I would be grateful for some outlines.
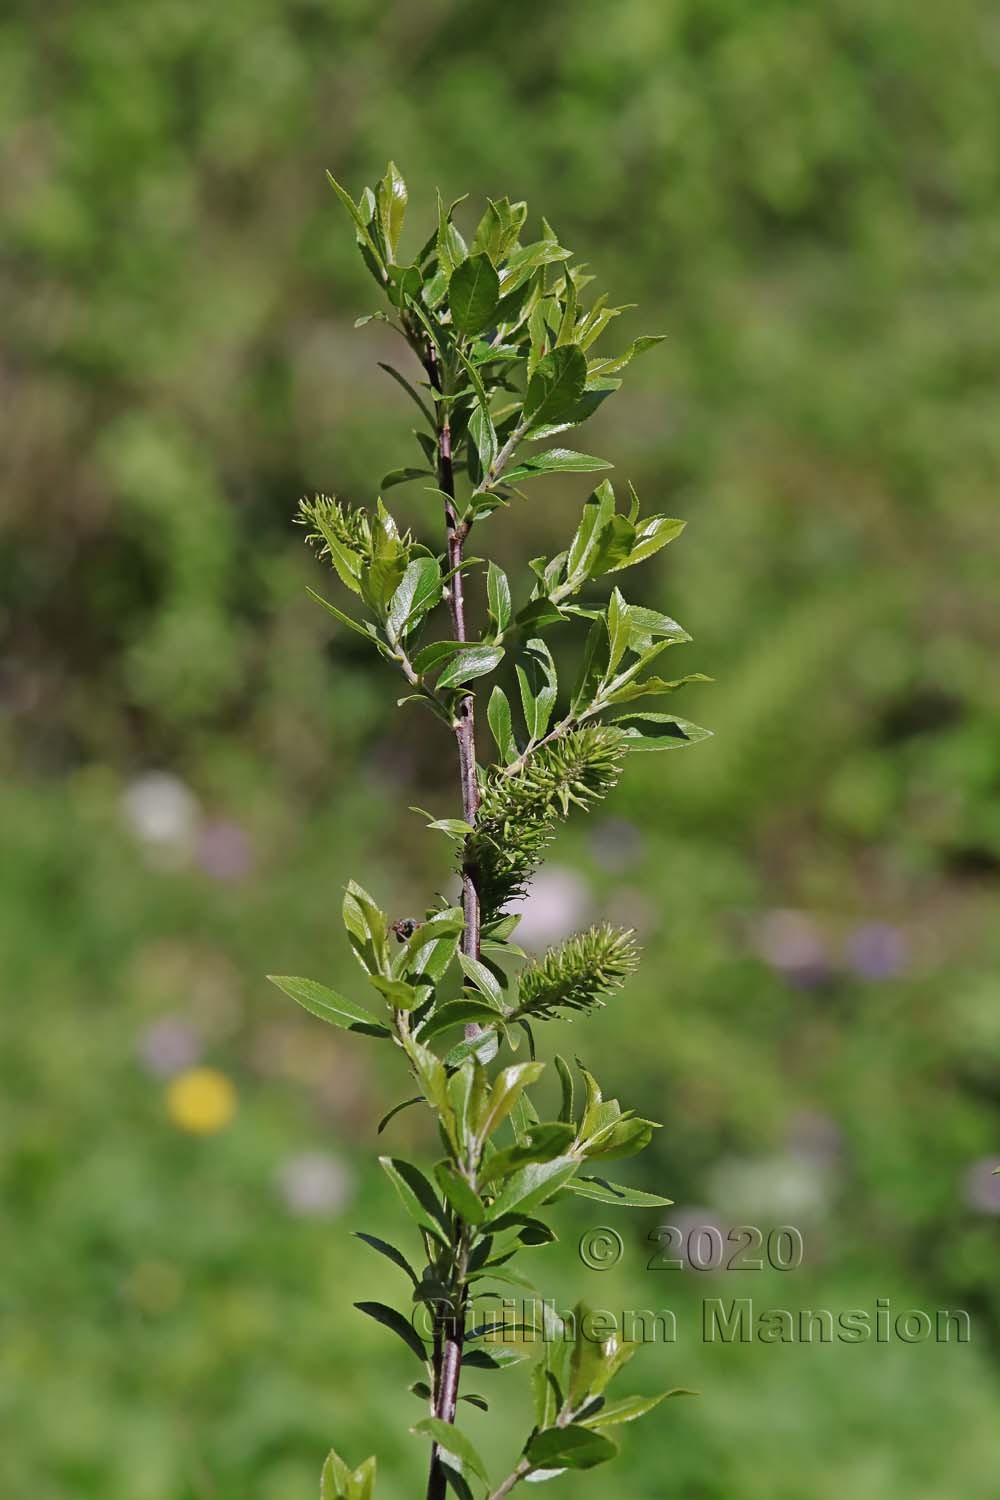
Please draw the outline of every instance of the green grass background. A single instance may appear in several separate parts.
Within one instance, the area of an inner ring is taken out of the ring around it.
[[[358,189],[395,156],[426,218],[433,192],[526,196],[634,312],[615,331],[668,333],[584,434],[652,508],[688,517],[689,531],[646,570],[642,592],[693,632],[683,667],[716,677],[677,705],[717,737],[681,756],[637,757],[605,819],[568,829],[553,857],[581,879],[578,906],[636,922],[647,953],[641,974],[598,1020],[553,1034],[664,1127],[630,1179],[674,1198],[685,1222],[801,1224],[806,1263],[795,1273],[646,1272],[655,1215],[622,1216],[623,1262],[603,1275],[576,1260],[579,1233],[607,1217],[559,1209],[560,1244],[535,1262],[553,1296],[677,1310],[678,1343],[642,1351],[628,1389],[698,1388],[631,1430],[616,1468],[558,1483],[586,1495],[699,1500],[947,1500],[995,1496],[1000,1462],[996,1196],[986,1180],[1000,1143],[1000,707],[996,659],[1000,174],[996,12],[977,2],[694,0],[455,5],[447,0],[154,0],[37,7],[14,0],[0,20],[4,440],[0,588],[2,1058],[0,1062],[0,1489],[15,1500],[289,1500],[314,1493],[325,1448],[380,1456],[379,1500],[423,1492],[408,1357],[349,1303],[386,1293],[390,1275],[347,1231],[398,1227],[388,1184],[376,1175],[374,1120],[407,1090],[396,1061],[300,1015],[261,978],[271,970],[354,984],[337,913],[342,882],[359,877],[394,915],[418,911],[447,878],[447,854],[406,805],[454,812],[452,749],[434,724],[395,716],[396,685],[304,597],[317,572],[289,521],[298,494],[324,488],[370,503],[380,474],[412,459],[405,398],[376,368],[391,348],[376,325],[350,326],[375,303],[322,169]],[[736,1294],[770,1307],[965,1307],[973,1319],[970,1345],[705,1346],[697,1335],[700,1298]],[[205,1139],[176,1128],[148,1053],[165,1021],[239,1092],[233,1124]],[[567,477],[489,523],[497,554],[513,570],[566,536],[584,485]],[[193,797],[190,829],[165,862],[134,834],[123,799],[149,771],[169,772]],[[465,1419],[499,1477],[517,1452],[528,1410],[516,1373],[479,1381],[494,1409]],[[282,1186],[304,1153],[319,1153],[348,1185],[327,1214],[292,1213]],[[390,1125],[392,1151],[428,1155],[434,1145],[412,1113]],[[398,507],[417,526],[436,527],[433,505],[411,486]],[[808,963],[789,969],[789,935],[805,935]]]

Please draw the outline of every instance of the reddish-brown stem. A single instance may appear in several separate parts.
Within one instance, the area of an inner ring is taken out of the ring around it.
[[[434,1415],[446,1423],[454,1423],[461,1371],[465,1318],[464,1278],[467,1247],[464,1225],[457,1219],[455,1226],[453,1281],[455,1304],[437,1323],[434,1342]],[[441,414],[437,434],[438,485],[444,496],[449,578],[449,601],[454,640],[467,640],[462,565],[463,550],[469,527],[457,514],[450,424],[447,406],[437,403]],[[458,703],[455,722],[464,821],[474,826],[479,805],[475,735],[474,696],[465,692]],[[461,951],[477,961],[480,953],[480,904],[475,867],[467,839],[462,871],[464,928]],[[447,1483],[437,1444],[433,1444],[426,1500],[444,1500]],[[443,391],[437,350],[428,344],[424,363],[433,389]],[[466,1027],[466,1035],[470,1040],[480,1033],[478,1026]]]

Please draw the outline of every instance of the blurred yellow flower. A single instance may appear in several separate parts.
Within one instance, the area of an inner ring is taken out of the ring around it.
[[[218,1070],[206,1066],[186,1070],[172,1080],[166,1092],[166,1108],[171,1121],[180,1129],[196,1134],[213,1134],[223,1129],[232,1121],[237,1105],[236,1091],[230,1080]]]

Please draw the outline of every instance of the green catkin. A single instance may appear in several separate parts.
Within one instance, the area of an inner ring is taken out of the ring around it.
[[[575,729],[534,750],[521,769],[513,775],[494,769],[483,778],[476,830],[469,850],[475,862],[484,923],[495,919],[509,903],[525,893],[525,883],[538,867],[561,818],[565,818],[573,804],[585,810],[610,793],[620,777],[628,736],[611,726],[594,725]]]
[[[639,951],[633,930],[602,924],[589,929],[548,950],[543,957],[526,968],[520,976],[518,1002],[513,1019],[554,1018],[561,1011],[584,1011],[603,1007],[608,996],[623,985],[639,966]]]

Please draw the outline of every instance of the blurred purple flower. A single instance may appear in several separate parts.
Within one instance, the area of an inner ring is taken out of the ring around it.
[[[138,1039],[137,1054],[140,1062],[148,1072],[158,1077],[170,1077],[187,1069],[197,1063],[201,1055],[201,1041],[192,1027],[179,1017],[166,1016],[149,1025]]]
[[[805,912],[787,909],[779,909],[767,913],[759,923],[756,933],[756,947],[762,958],[792,984],[805,988],[814,988],[829,979],[830,968],[825,935],[815,920]]]
[[[993,1215],[1000,1215],[1000,1175],[993,1175],[998,1164],[996,1157],[981,1159],[970,1166],[965,1173],[963,1188],[963,1200],[967,1206],[981,1212]]]
[[[899,928],[885,922],[874,922],[861,925],[850,934],[846,944],[847,959],[850,966],[861,978],[872,980],[881,980],[893,977],[905,969],[908,955],[906,936]]]
[[[353,1194],[353,1177],[347,1168],[333,1156],[318,1152],[309,1152],[289,1158],[280,1168],[277,1179],[278,1191],[290,1213],[303,1217],[332,1217],[342,1209]]]
[[[238,880],[248,875],[253,868],[253,851],[249,836],[242,826],[233,821],[220,819],[205,822],[199,832],[197,850],[197,861],[200,868],[207,874],[220,881]]]

